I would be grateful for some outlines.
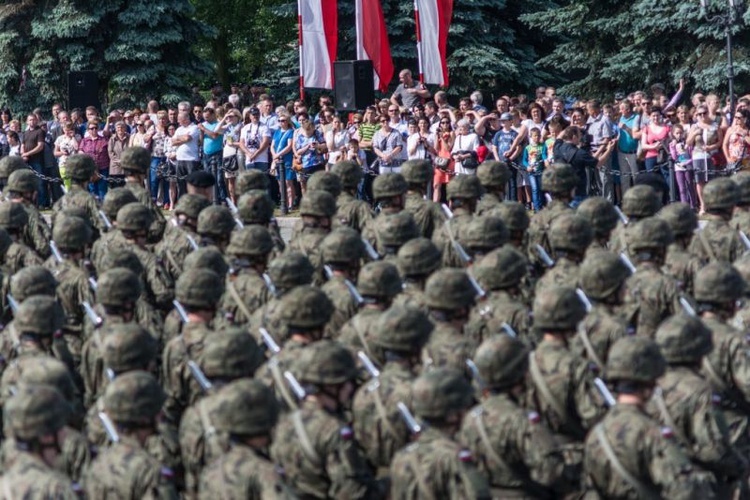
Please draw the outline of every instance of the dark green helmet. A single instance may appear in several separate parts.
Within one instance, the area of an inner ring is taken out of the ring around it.
[[[52,232],[53,239],[61,251],[78,251],[83,249],[89,244],[92,237],[92,231],[90,226],[82,218],[71,216],[65,216],[57,219]]]
[[[0,204],[0,227],[11,232],[14,230],[22,230],[28,224],[28,215],[25,209],[20,203],[5,202]]]
[[[125,248],[117,248],[113,249],[110,249],[102,255],[100,268],[107,269],[117,267],[123,267],[128,269],[141,278],[144,274],[144,269],[140,260],[134,252]]]
[[[0,161],[0,180],[7,180],[13,172],[19,170],[28,168],[26,164],[20,156],[4,156]]]
[[[366,264],[359,272],[357,283],[358,289],[361,295],[365,297],[372,297],[386,301],[391,299],[401,292],[402,288],[402,283],[397,268],[393,264],[383,261],[374,261]]]
[[[332,171],[334,174],[339,176],[342,188],[348,190],[357,188],[363,176],[362,168],[353,161],[346,160],[340,161],[333,166]]]
[[[147,231],[154,220],[153,215],[149,208],[138,202],[134,202],[123,206],[117,213],[117,228],[123,231],[139,232]]]
[[[46,385],[55,388],[64,398],[68,402],[72,402],[76,396],[77,391],[75,384],[68,368],[64,363],[51,356],[20,357],[17,362],[17,370],[19,374],[18,385]]]
[[[584,200],[579,206],[576,211],[577,215],[587,221],[593,232],[594,238],[608,238],[611,232],[617,225],[619,217],[613,204],[604,198],[600,197],[591,197]]]
[[[691,236],[698,226],[698,219],[694,210],[687,204],[679,202],[675,202],[667,205],[658,212],[657,217],[662,220],[666,221],[669,225],[675,238]]]
[[[740,192],[739,188],[735,182],[728,178],[716,178],[704,186],[703,191],[703,202],[706,211],[721,210],[731,210],[740,200]]]
[[[267,191],[269,183],[268,175],[258,170],[251,169],[245,171],[240,174],[236,182],[236,192],[239,197],[253,190]]]
[[[491,290],[500,290],[518,286],[528,271],[528,264],[523,254],[514,248],[506,245],[489,253],[476,264],[473,269],[476,274],[478,282],[486,289]]]
[[[301,285],[307,285],[312,283],[315,269],[306,256],[300,252],[290,251],[283,254],[277,257],[270,263],[267,271],[276,288],[281,291],[288,290]]]
[[[697,363],[712,351],[713,347],[711,332],[700,320],[685,313],[680,313],[671,316],[660,325],[656,332],[655,340],[667,362],[672,364]]]
[[[488,215],[473,217],[469,223],[461,239],[462,244],[469,250],[477,252],[487,253],[506,244],[509,238],[509,233],[503,221],[499,217]]]
[[[477,293],[471,282],[469,277],[464,270],[452,268],[445,268],[437,271],[430,276],[427,281],[425,287],[425,292],[426,306],[432,309],[451,311],[470,307],[474,304]]]
[[[137,147],[128,147],[122,152],[120,164],[121,168],[127,173],[145,174],[149,172],[151,161],[151,153],[145,148],[135,146]]]
[[[243,224],[248,225],[254,224],[265,225],[273,218],[274,205],[267,191],[251,190],[242,195],[237,202],[238,211],[238,215]]]
[[[338,385],[355,379],[357,375],[356,363],[351,353],[338,342],[331,340],[322,340],[310,344],[300,351],[299,357],[293,366],[293,371],[301,383],[317,385]]]
[[[446,188],[447,192],[447,196],[449,200],[458,199],[477,199],[481,196],[482,188],[478,178],[474,175],[457,175],[451,179]]]
[[[216,395],[216,407],[212,420],[217,430],[233,435],[258,436],[270,433],[276,424],[279,412],[278,403],[273,392],[259,380],[241,379],[233,382],[222,388]]]
[[[179,215],[182,214],[191,219],[197,219],[202,210],[211,205],[211,203],[203,196],[191,193],[187,193],[180,197],[175,207],[175,214]]]
[[[500,391],[514,386],[524,379],[528,368],[528,356],[529,352],[525,345],[520,341],[507,335],[495,335],[485,340],[478,348],[474,358],[474,362],[478,369],[482,384],[488,389]]]
[[[454,370],[442,368],[428,371],[422,374],[414,381],[412,389],[412,404],[414,412],[417,417],[439,420],[443,419],[454,411],[461,411],[469,408],[473,403],[473,389],[463,374]]]
[[[329,321],[334,309],[334,306],[326,294],[317,287],[310,285],[302,285],[294,288],[281,298],[280,313],[281,319],[290,329],[314,329],[322,327]]]
[[[102,354],[104,365],[116,374],[124,373],[136,370],[148,370],[152,362],[156,360],[158,352],[158,343],[152,335],[136,323],[114,323],[105,325],[102,330],[103,345]]]
[[[357,262],[365,256],[365,247],[360,234],[353,229],[346,227],[336,229],[327,235],[320,243],[320,254],[324,264],[348,264],[353,262]]]
[[[431,240],[423,237],[419,237],[412,239],[400,247],[397,256],[397,264],[399,271],[403,277],[417,278],[427,276],[439,268],[441,264],[441,252]]]
[[[142,292],[142,288],[140,278],[130,270],[125,268],[114,268],[106,271],[100,275],[96,292],[97,301],[104,306],[123,306],[127,304],[134,304]]]
[[[76,182],[88,182],[97,170],[97,167],[92,157],[86,154],[75,154],[69,156],[65,163],[65,170],[68,177]]]
[[[175,297],[182,305],[196,308],[215,309],[224,291],[224,280],[214,272],[207,269],[193,268],[187,268],[177,280],[175,288]]]
[[[746,284],[738,271],[730,264],[723,262],[711,262],[699,270],[694,281],[694,297],[699,303],[718,304],[723,304],[729,302],[733,302],[741,298],[744,294]]]
[[[10,292],[18,303],[22,303],[27,298],[34,295],[45,295],[51,297],[55,296],[58,283],[51,272],[43,266],[29,266],[21,269],[10,278]]]
[[[373,182],[372,191],[373,189],[373,196],[376,202],[381,199],[404,195],[408,189],[408,185],[404,177],[398,173],[387,173],[377,176]]]
[[[384,349],[401,353],[418,353],[427,342],[434,327],[426,315],[420,310],[399,305],[393,305],[379,316],[375,321],[373,343]]]
[[[229,267],[222,253],[216,247],[203,247],[189,253],[185,258],[184,265],[184,269],[207,269],[217,274],[218,276],[223,277],[228,273]]]
[[[629,217],[642,218],[651,217],[657,213],[662,205],[660,196],[651,186],[643,184],[633,186],[623,194],[621,209]]]
[[[606,373],[609,381],[623,381],[649,383],[654,381],[664,374],[667,363],[657,344],[647,336],[625,336],[616,341],[610,350],[606,366]]]
[[[739,273],[743,279],[745,283],[745,295],[749,295],[747,294],[750,293],[750,254],[746,254],[741,257],[732,264]],[[12,287],[12,280],[11,285]]]
[[[268,255],[273,250],[274,246],[271,235],[267,228],[259,225],[249,225],[237,230],[231,234],[230,241],[226,251],[228,255],[235,256],[242,256],[259,257]]]
[[[750,173],[746,172],[741,172],[731,178],[737,185],[739,193],[739,197],[736,205],[742,206],[750,205]]]
[[[599,300],[603,300],[609,297],[613,294],[618,291],[630,274],[630,271],[618,256],[609,252],[602,251],[593,253],[588,255],[581,264],[579,271],[579,276],[581,288],[590,299]]]
[[[53,434],[66,425],[72,412],[70,406],[61,393],[49,385],[29,385],[18,388],[16,394],[4,404],[5,426],[10,435],[20,441],[30,441],[48,435]]]
[[[23,169],[15,171],[9,176],[6,188],[9,191],[13,191],[21,193],[34,192],[38,190],[39,186],[39,180],[32,169]]]
[[[669,224],[663,220],[652,217],[648,217],[629,227],[626,235],[627,245],[630,250],[637,252],[642,250],[657,249],[665,248],[674,241],[674,238]]]
[[[227,207],[216,205],[210,205],[200,212],[197,223],[197,232],[201,235],[206,235],[214,237],[224,237],[229,235],[236,226],[236,222],[233,217],[231,212]]]
[[[236,379],[242,377],[251,377],[265,359],[261,350],[252,336],[245,329],[233,327],[219,332],[206,338],[203,351],[200,355],[200,365],[205,375],[210,379],[214,378],[221,379]]]
[[[511,174],[510,170],[505,162],[486,160],[478,166],[476,175],[480,182],[480,183],[485,189],[490,188],[495,189],[500,188],[504,188],[510,179]]]
[[[116,221],[120,209],[129,204],[138,202],[137,199],[131,190],[124,188],[109,189],[102,203],[102,210],[111,221]]]
[[[565,163],[555,163],[549,168],[544,170],[541,181],[542,185],[542,190],[555,195],[568,195],[577,186],[578,178],[572,166]]]
[[[342,188],[340,178],[331,172],[320,171],[313,174],[308,180],[307,187],[308,191],[325,191],[332,195],[336,199],[341,192]]]
[[[525,232],[528,228],[530,224],[530,220],[526,209],[523,204],[516,202],[508,202],[506,201],[494,207],[491,212],[491,215],[501,218],[509,231]]]
[[[19,334],[29,334],[41,337],[51,337],[62,329],[64,321],[64,313],[62,308],[54,297],[41,295],[38,295],[29,297],[21,303],[14,315],[14,325]]]
[[[310,191],[312,192],[307,192],[300,203],[300,215],[305,216],[309,216],[331,218],[336,212],[336,202],[334,197],[329,193],[325,191]]]
[[[154,376],[145,371],[132,371],[116,377],[107,387],[103,398],[105,410],[113,422],[123,425],[151,425],[161,410],[166,397],[162,388]]]
[[[555,331],[574,332],[578,323],[583,319],[586,313],[584,306],[573,288],[554,286],[537,291],[533,305],[534,328],[546,331]]]
[[[391,214],[380,214],[375,221],[375,230],[378,246],[399,248],[408,241],[419,236],[420,232],[412,214],[410,212],[403,211]]]
[[[568,214],[563,214],[553,220],[548,233],[549,242],[553,250],[562,251],[583,252],[591,243],[593,238],[593,234],[587,221],[579,216],[570,213]]]
[[[424,187],[432,180],[433,172],[432,163],[428,160],[422,160],[416,159],[403,162],[401,168],[401,174],[409,185],[416,185]]]

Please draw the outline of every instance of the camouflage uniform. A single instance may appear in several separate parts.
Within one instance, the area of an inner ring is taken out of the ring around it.
[[[204,196],[189,193],[182,196],[178,201],[175,207],[175,215],[167,226],[162,239],[155,247],[155,254],[163,264],[164,271],[174,282],[184,270],[184,260],[189,253],[194,250],[191,240],[197,244],[198,237],[197,232],[197,220],[201,211],[211,204]]]
[[[14,312],[8,303],[9,294],[19,305],[28,297],[34,295],[46,295],[55,298],[57,283],[50,271],[40,265],[23,268],[14,274],[3,277],[2,292],[4,300],[0,300],[0,304],[3,304],[4,309],[1,322],[5,327],[0,333],[0,357],[7,362],[12,358],[12,350],[17,343],[17,332],[10,328],[13,320]]]
[[[260,225],[268,229],[273,243],[273,250],[271,254],[271,258],[275,258],[284,252],[286,245],[280,233],[280,229],[276,220],[273,216],[274,208],[273,202],[268,194],[268,189],[263,190],[252,190],[242,195],[237,202],[238,210],[237,215],[245,226],[254,225]]]
[[[466,175],[455,176],[448,184],[446,190],[453,212],[453,217],[445,222],[445,224],[434,232],[432,239],[435,244],[442,252],[444,267],[464,268],[467,263],[462,260],[455,246],[464,242],[464,234],[473,218],[473,212],[477,201],[481,194],[481,186],[476,176]]]
[[[405,196],[408,189],[408,184],[402,175],[398,173],[386,173],[375,178],[372,187],[374,202],[378,210],[376,217],[368,222],[362,230],[362,234],[363,238],[369,241],[374,248],[377,244],[375,226],[377,219],[383,216],[395,214],[403,211]]]
[[[555,260],[554,266],[546,271],[536,285],[537,291],[554,286],[565,286],[574,288],[579,285],[579,266],[584,256],[585,252],[592,240],[593,234],[586,220],[571,213],[560,215],[553,220],[548,231],[548,241],[553,253],[552,255]]]
[[[292,240],[288,246],[286,251],[297,251],[305,254],[316,269],[315,284],[322,284],[323,278],[322,266],[319,253],[319,248],[323,239],[330,231],[330,221],[336,212],[335,199],[326,191],[314,191],[307,194],[300,203],[300,214],[302,218],[303,226],[296,238]]]
[[[731,321],[732,326],[740,330],[745,331],[750,330],[750,300],[748,300],[748,296],[750,296],[750,286],[747,285],[750,283],[750,255],[745,255],[733,264],[744,280],[745,282],[745,286],[743,294],[744,299],[740,308],[736,311],[734,316]]]
[[[477,167],[477,176],[483,188],[483,193],[481,198],[477,205],[476,214],[480,216],[486,214],[503,203],[506,186],[512,174],[510,170],[505,162],[489,161],[485,161]]]
[[[121,168],[125,171],[127,178],[124,188],[132,192],[138,202],[148,208],[152,215],[151,221],[148,228],[148,242],[152,244],[156,243],[160,241],[164,233],[166,225],[166,221],[160,209],[155,204],[150,193],[144,187],[144,178],[148,175],[150,170],[151,156],[150,152],[146,149],[142,147],[129,147],[122,153],[120,164]]]
[[[91,261],[98,270],[106,270],[106,266],[103,266],[103,259],[105,259],[110,249],[110,243],[118,233],[116,230],[117,224],[117,214],[121,208],[128,204],[137,202],[137,200],[130,190],[122,188],[117,188],[113,189],[109,189],[102,203],[101,210],[109,219],[114,226],[105,233],[101,234],[99,238],[93,244],[91,250]]]
[[[393,303],[419,309],[428,312],[424,290],[425,283],[429,276],[441,266],[441,255],[439,250],[428,238],[415,238],[403,245],[397,255],[397,265],[403,280],[402,291],[394,298]]]
[[[368,203],[355,197],[356,191],[362,178],[362,170],[360,166],[350,161],[340,161],[334,165],[332,172],[340,177],[341,183],[342,191],[336,200],[336,212],[333,218],[332,224],[334,228],[343,226],[351,228],[361,233],[368,221],[373,218],[372,209]]]
[[[586,199],[580,204],[576,210],[576,215],[587,221],[593,232],[593,239],[587,250],[587,255],[593,252],[608,249],[608,244],[611,233],[617,225],[619,218],[614,206],[606,198],[598,197],[591,197]]]
[[[401,165],[401,174],[409,186],[405,199],[404,210],[412,215],[422,237],[431,238],[435,230],[440,228],[445,222],[445,216],[439,204],[424,198],[427,185],[432,181],[432,166],[430,160],[408,160]]]
[[[320,288],[333,303],[334,311],[326,327],[326,337],[333,338],[338,335],[343,325],[357,313],[360,305],[347,284],[347,280],[355,280],[358,273],[361,259],[365,256],[365,248],[359,233],[349,227],[342,227],[328,234],[321,243],[320,252],[323,264],[330,269],[331,274],[327,276],[327,282]]]
[[[740,231],[750,235],[750,175],[746,172],[741,172],[730,178],[736,183],[738,190],[738,197],[735,210],[729,225]]]
[[[11,241],[10,246],[6,240],[3,246],[7,248],[4,253],[3,266],[3,271],[10,276],[25,267],[37,265],[41,265],[43,262],[39,255],[21,239],[21,231],[28,226],[28,215],[21,205],[16,203],[6,202],[0,204],[0,227],[7,231]]]
[[[697,216],[690,206],[682,203],[672,203],[663,208],[656,216],[665,221],[671,226],[675,241],[668,248],[663,270],[668,275],[676,280],[678,288],[688,294],[692,295],[695,276],[703,264],[700,259],[690,254],[687,249],[698,223]]]
[[[386,261],[395,261],[397,252],[402,245],[414,238],[419,237],[419,230],[411,213],[404,211],[392,214],[383,214],[377,217],[372,224],[375,235],[375,243],[374,247],[379,255]]]
[[[624,251],[628,251],[627,240],[627,233],[631,227],[635,226],[637,222],[646,218],[652,217],[658,212],[661,207],[661,201],[660,197],[652,187],[643,184],[634,186],[623,195],[622,204],[622,211],[628,218],[627,226],[622,220],[611,233],[608,248],[614,253],[618,254]]]
[[[31,201],[24,199],[23,195],[37,192],[39,187],[39,180],[31,169],[24,169],[13,172],[10,176],[4,192],[10,194],[11,202],[20,204],[28,214],[28,222],[23,231],[23,240],[26,245],[34,250],[41,258],[45,259],[51,255],[49,242],[52,237],[50,228],[41,214]]]
[[[530,225],[530,220],[527,212],[525,208],[521,203],[515,202],[503,202],[486,213],[501,218],[509,232],[509,244],[513,246],[525,255],[527,254],[527,231]]]
[[[694,235],[689,248],[690,253],[705,262],[718,260],[731,263],[738,259],[748,250],[742,242],[736,229],[729,224],[733,209],[739,200],[739,188],[730,178],[717,178],[706,185],[703,194],[704,205],[706,213],[703,219],[707,221],[702,230]]]
[[[70,208],[77,208],[83,210],[96,230],[96,235],[105,233],[108,229],[103,219],[100,215],[96,199],[87,189],[87,185],[97,168],[91,156],[84,154],[76,154],[68,157],[65,164],[67,176],[74,182],[65,195],[54,203],[53,207],[52,226],[61,212]]]
[[[509,233],[503,221],[499,217],[492,215],[487,215],[483,216],[475,216],[464,232],[461,243],[471,257],[474,264],[481,261],[482,258],[494,250],[501,247],[507,243],[509,238]]]

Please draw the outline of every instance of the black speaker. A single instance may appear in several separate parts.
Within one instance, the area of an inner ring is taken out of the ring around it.
[[[334,61],[334,82],[335,108],[340,111],[354,111],[363,109],[374,103],[374,76],[372,60],[356,60],[352,61]]]
[[[92,71],[70,71],[68,74],[68,110],[76,108],[84,109],[88,106],[94,106],[98,109],[101,109],[99,98],[99,84],[96,72]]]

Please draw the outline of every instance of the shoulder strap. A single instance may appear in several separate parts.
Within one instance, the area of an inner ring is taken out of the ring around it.
[[[703,230],[699,230],[698,233],[699,240],[711,261],[715,261],[717,260],[712,248],[707,240]]]
[[[424,499],[434,500],[435,498],[420,468],[420,464],[415,452],[410,450],[407,454],[407,461],[412,470],[417,483],[417,489],[418,493],[417,498]]]
[[[208,410],[206,406],[206,398],[201,399],[197,405],[197,409],[203,429],[203,433],[206,439],[208,439],[216,433],[216,430],[212,423],[208,414]]]
[[[301,414],[299,410],[292,412],[291,417],[295,433],[299,439],[299,443],[305,455],[316,465],[320,466],[322,462],[321,458],[315,450],[311,442],[308,434],[303,424]]]
[[[167,259],[172,266],[174,267],[177,272],[181,274],[182,273],[182,269],[177,262],[171,249],[166,249],[165,256],[166,254]]]
[[[672,429],[683,444],[688,445],[689,442],[676,424],[670,413],[663,395],[662,387],[657,387],[653,394],[652,400],[654,401],[665,424]]]
[[[535,351],[529,352],[529,371],[535,385],[539,390],[540,394],[547,404],[549,404],[566,425],[569,421],[568,414],[564,406],[553,394],[546,382],[538,366],[535,355]]]
[[[282,397],[289,407],[290,410],[294,410],[298,408],[297,400],[291,395],[283,377],[281,371],[278,361],[278,359],[274,358],[269,361],[269,367],[276,387],[282,395]]]
[[[584,328],[583,321],[578,328],[578,334],[583,344],[589,359],[595,363],[599,369],[604,369],[605,365],[598,356],[592,344],[585,327]]]
[[[595,435],[603,450],[608,460],[617,473],[632,487],[636,490],[640,498],[650,500],[656,500],[662,497],[654,492],[650,488],[635,477],[625,468],[617,457],[609,441],[606,436],[602,422],[595,426],[594,431]]]
[[[379,390],[380,386],[378,383],[370,392],[373,394],[375,406],[379,416],[387,433],[394,439],[398,441],[401,438],[391,424],[384,404]]]
[[[373,355],[371,352],[366,338],[360,324],[362,318],[355,316],[352,322],[352,326],[356,333],[358,338],[362,344],[363,348],[368,356],[373,359]]]
[[[231,296],[237,304],[237,306],[246,317],[246,321],[250,321],[252,315],[244,302],[238,292],[232,280],[227,280],[226,287]]]
[[[505,465],[507,466],[506,462],[501,458],[495,450],[489,437],[482,416],[483,412],[481,406],[470,413],[473,418],[473,421],[478,432],[483,445],[487,453],[492,460],[499,464]]]
[[[710,382],[715,385],[718,390],[724,393],[729,393],[729,388],[724,381],[719,375],[709,360],[707,356],[704,356],[702,362],[702,366]]]

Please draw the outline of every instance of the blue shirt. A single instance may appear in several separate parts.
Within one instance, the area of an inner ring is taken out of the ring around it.
[[[517,137],[519,133],[514,130],[504,131],[506,130],[499,130],[495,135],[492,140],[493,145],[496,147],[499,157],[502,159],[504,153],[510,150],[511,146]]]
[[[213,139],[207,134],[204,134],[203,143],[203,151],[205,155],[210,155],[218,153],[222,151],[223,147],[223,134],[219,135],[217,138]],[[207,129],[213,132],[218,128],[219,122],[217,121],[213,123],[203,122],[203,126]]]
[[[621,128],[620,131],[618,143],[618,150],[626,154],[632,154],[636,153],[638,146],[638,140],[634,139],[630,133]],[[621,117],[619,121],[619,125],[625,125],[631,130],[639,126],[639,115],[635,114],[631,114],[630,118]]]
[[[279,152],[289,145],[293,137],[294,129],[284,130],[279,129],[274,132],[272,140],[274,151]],[[282,156],[282,159],[285,166],[289,167],[292,165],[293,153],[291,149],[288,153]]]

